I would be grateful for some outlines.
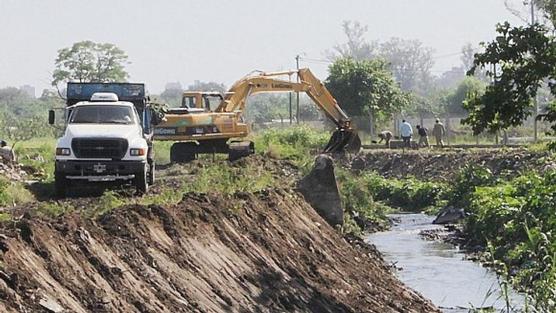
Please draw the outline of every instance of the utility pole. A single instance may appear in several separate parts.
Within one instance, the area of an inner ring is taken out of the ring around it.
[[[535,96],[533,99],[535,105],[534,120],[534,142],[536,143],[538,140],[538,120],[537,120],[539,108],[538,107],[538,102],[535,94]],[[531,25],[535,25],[535,15],[534,4],[534,0],[530,0],[531,18]]]
[[[289,92],[289,124],[292,124],[293,120],[292,122],[293,117],[292,110],[292,94],[293,93]],[[289,80],[291,83],[291,73],[289,76]]]
[[[299,123],[300,118],[299,103],[299,91],[297,91],[296,94],[296,121],[298,125]],[[299,54],[295,56],[296,62],[296,68],[298,72],[297,77],[297,81],[299,84],[299,61],[300,57]]]

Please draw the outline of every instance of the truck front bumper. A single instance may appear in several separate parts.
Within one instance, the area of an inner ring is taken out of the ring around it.
[[[136,173],[142,172],[147,160],[143,161],[92,161],[70,160],[56,160],[55,165],[55,170],[57,174],[63,176],[67,179],[97,182],[124,180],[129,180],[134,178]]]

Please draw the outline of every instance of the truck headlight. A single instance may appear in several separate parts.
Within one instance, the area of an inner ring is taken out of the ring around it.
[[[130,155],[133,156],[140,156],[145,155],[145,149],[139,148],[131,148],[130,151]]]
[[[68,148],[56,148],[56,155],[63,156],[69,156],[71,154],[71,150]]]

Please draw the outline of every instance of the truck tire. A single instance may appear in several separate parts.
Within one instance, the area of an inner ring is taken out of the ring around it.
[[[148,166],[146,163],[143,168],[138,172],[135,174],[134,183],[137,193],[141,194],[146,194],[148,191]]]
[[[54,187],[54,194],[56,198],[64,198],[66,195],[67,188],[68,184],[68,180],[66,179],[64,175],[58,172],[55,172]]]
[[[149,163],[148,181],[149,186],[150,185],[153,185],[155,180],[155,160],[151,160]]]

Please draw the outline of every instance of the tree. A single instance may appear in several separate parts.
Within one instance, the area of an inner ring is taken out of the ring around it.
[[[469,71],[473,66],[474,62],[474,56],[477,51],[476,50],[471,43],[468,43],[462,47],[461,52],[462,53],[461,58],[462,63],[465,71]]]
[[[468,97],[480,96],[484,94],[485,90],[486,84],[477,78],[468,76],[459,83],[456,89],[451,92],[446,98],[446,105],[443,112],[452,115],[465,116],[467,112],[464,107],[464,103]]]
[[[221,83],[213,82],[204,82],[197,80],[195,80],[193,84],[188,86],[185,90],[192,91],[213,91],[223,93],[225,93],[226,89],[225,85]]]
[[[108,43],[97,43],[90,41],[75,42],[71,47],[60,49],[57,57],[55,61],[55,69],[53,73],[53,78],[52,85],[57,87],[59,83],[70,81],[85,82],[125,82],[129,76],[125,69],[125,65],[129,63],[128,58],[124,51],[112,44]]]
[[[468,74],[472,75],[477,69],[482,68],[486,69],[486,75],[494,81],[487,88],[483,95],[471,95],[465,103],[465,107],[469,112],[469,117],[463,121],[471,125],[475,134],[481,133],[486,130],[493,132],[513,126],[518,126],[528,117],[532,115],[534,106],[532,99],[536,97],[538,89],[544,81],[548,80],[552,95],[556,94],[556,86],[553,82],[556,78],[556,42],[546,27],[538,24],[531,25],[526,27],[512,27],[507,23],[497,25],[498,35],[494,41],[486,45],[483,53],[476,54],[474,64]],[[552,115],[548,114],[546,118],[550,119]],[[549,107],[548,112],[554,109]]]
[[[431,70],[434,64],[432,56],[433,49],[429,47],[425,47],[419,40],[407,40],[399,38],[392,38],[380,45],[380,56],[389,62],[389,67],[397,81],[400,83],[402,89],[408,91],[415,91],[421,94],[425,94],[429,90],[432,83],[432,79]]]
[[[274,119],[289,119],[288,104],[288,99],[285,95],[277,94],[257,94],[249,97],[247,106],[246,106],[244,114],[247,120],[258,123],[270,122]]]
[[[387,63],[381,60],[366,60],[358,61],[351,58],[337,59],[329,68],[329,76],[325,82],[326,86],[334,96],[342,108],[350,117],[363,116],[368,116],[371,121],[371,125],[376,126],[376,120],[384,120],[389,117],[394,113],[398,112],[408,104],[409,100],[409,95],[402,91],[397,83],[388,69]]]
[[[182,86],[177,86],[174,88],[167,88],[160,94],[160,98],[164,100],[164,102],[171,106],[172,107],[180,107],[181,105],[182,98],[183,92],[184,90],[180,87]]]
[[[347,43],[335,45],[331,51],[327,51],[328,58],[332,60],[340,58],[352,58],[355,60],[361,60],[370,59],[376,56],[376,51],[378,47],[378,43],[376,41],[368,42],[364,37],[364,36],[368,30],[368,26],[363,26],[357,21],[344,21],[342,24],[343,31],[347,38]]]
[[[534,0],[534,4],[542,13],[544,18],[549,21],[552,25],[553,29],[556,25],[556,0]]]

